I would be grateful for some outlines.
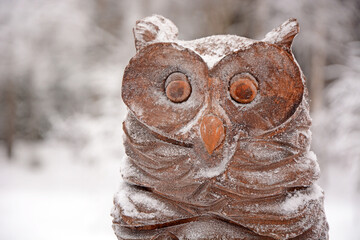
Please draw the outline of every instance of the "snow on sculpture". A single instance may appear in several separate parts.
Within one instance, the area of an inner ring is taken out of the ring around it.
[[[161,16],[153,15],[137,22],[134,31],[137,53],[130,61],[123,76],[122,97],[129,110],[123,126],[125,134],[124,142],[126,153],[121,170],[124,181],[114,200],[113,227],[118,239],[322,239],[328,239],[328,229],[323,206],[323,191],[314,183],[319,177],[319,169],[315,155],[310,149],[311,133],[309,129],[311,124],[305,79],[291,51],[291,44],[299,29],[297,20],[290,19],[266,35],[264,39],[259,41],[231,35],[212,36],[191,41],[177,40],[178,29],[171,21]]]

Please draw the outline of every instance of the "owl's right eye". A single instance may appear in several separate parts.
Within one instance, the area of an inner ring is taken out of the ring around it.
[[[229,89],[231,97],[237,102],[240,103],[245,104],[249,103],[253,101],[257,94],[258,84],[254,77],[249,74],[237,74],[231,79],[230,83],[230,87]]]
[[[166,93],[167,98],[171,100],[172,102],[176,103],[180,103],[186,101],[189,97],[191,93],[191,86],[186,75],[182,73],[178,72],[174,72],[167,77],[165,85]]]

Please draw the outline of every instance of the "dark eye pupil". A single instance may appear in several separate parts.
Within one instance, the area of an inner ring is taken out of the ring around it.
[[[243,104],[250,103],[256,97],[257,91],[257,84],[255,79],[251,79],[251,78],[247,76],[235,75],[231,81],[230,88],[230,94],[233,99],[238,102]]]
[[[169,75],[166,81],[166,95],[171,101],[176,103],[180,103],[187,100],[191,93],[191,87],[187,79],[186,75],[178,72]]]
[[[167,92],[171,99],[179,99],[183,97],[184,96],[185,88],[186,87],[184,82],[180,81],[174,81],[170,83],[167,88]]]
[[[241,85],[236,86],[235,90],[235,94],[238,98],[243,99],[250,99],[253,95],[254,93],[248,85],[244,84],[239,84]]]

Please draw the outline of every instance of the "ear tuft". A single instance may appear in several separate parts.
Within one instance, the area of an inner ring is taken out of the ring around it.
[[[136,22],[136,26],[133,30],[135,41],[136,50],[138,51],[144,47],[152,43],[159,42],[168,42],[177,40],[178,31],[177,27],[170,20],[159,15],[152,15]]]
[[[274,29],[266,35],[263,41],[278,45],[279,46],[290,53],[291,53],[291,46],[294,38],[299,32],[299,25],[296,19],[295,18],[291,18],[278,27]]]

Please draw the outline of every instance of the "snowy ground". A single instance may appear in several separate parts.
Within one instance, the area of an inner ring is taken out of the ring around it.
[[[18,156],[17,162],[12,165],[0,160],[0,240],[7,240],[58,240],[77,240],[81,239],[92,240],[99,240],[116,239],[111,227],[110,211],[112,206],[112,198],[117,189],[119,178],[119,163],[105,159],[99,164],[87,165],[87,163],[74,161],[74,155],[70,153],[64,148],[48,144],[43,150],[41,146],[18,146],[23,153],[33,153],[29,156]],[[51,158],[47,166],[38,165],[36,158]],[[31,165],[21,162],[27,160],[32,161]],[[30,152],[28,148],[33,148]]]
[[[90,164],[86,162],[77,161],[78,156],[68,150],[65,146],[55,142],[48,142],[44,144],[18,144],[16,161],[12,163],[7,162],[2,151],[0,156],[0,240],[55,240],[59,239],[76,240],[84,239],[89,240],[96,239],[107,240],[116,239],[111,227],[110,211],[112,207],[112,198],[117,189],[120,175],[118,171],[120,164],[115,158],[105,159]],[[330,228],[331,240],[354,240],[359,239],[360,233],[359,229],[360,223],[358,215],[359,209],[349,189],[339,187],[348,182],[351,174],[337,169],[330,173],[334,178],[329,181],[330,187],[326,188],[326,210]]]

